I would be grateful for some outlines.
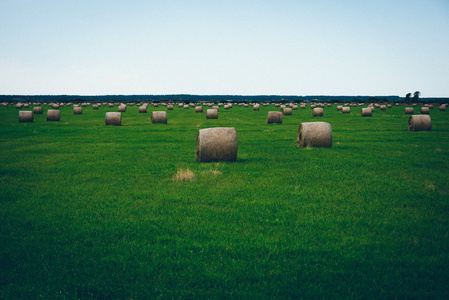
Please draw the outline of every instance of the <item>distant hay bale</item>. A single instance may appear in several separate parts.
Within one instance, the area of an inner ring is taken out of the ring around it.
[[[95,104],[94,106],[93,104],[93,109],[96,110],[98,110],[100,106],[99,104]]]
[[[167,112],[165,111],[153,111],[151,117],[151,121],[153,124],[156,123],[163,123],[167,124]]]
[[[19,111],[19,121],[20,123],[25,122],[33,122],[34,116],[32,111]]]
[[[337,106],[337,111],[341,111],[343,107],[344,106],[339,105],[341,106]]]
[[[306,104],[301,104],[300,107],[300,109],[306,109]]]
[[[392,108],[392,104],[388,104],[387,107],[388,108]]]
[[[206,119],[218,119],[218,110],[216,109],[207,109],[206,112]]]
[[[47,113],[47,121],[60,121],[61,112],[58,110],[48,110]]]
[[[277,123],[282,124],[282,120],[283,116],[282,112],[276,111],[269,111],[268,113],[267,120],[267,124]]]
[[[286,107],[282,109],[282,114],[285,115],[292,115],[292,108]]]
[[[319,107],[315,107],[312,111],[312,116],[315,117],[322,117],[323,115],[323,108]]]
[[[332,147],[332,129],[330,124],[325,122],[306,122],[300,124],[298,131],[298,137],[297,141],[299,147]]]
[[[414,108],[412,107],[407,107],[404,109],[404,113],[407,114],[414,114]]]
[[[203,106],[196,106],[195,109],[195,113],[202,113],[203,111]]]
[[[219,106],[218,105],[214,105],[213,107],[212,105],[212,109],[216,109],[218,113],[219,109]]]
[[[43,108],[41,107],[34,107],[33,110],[33,114],[43,114]]]
[[[429,115],[411,115],[408,121],[408,125],[409,131],[431,131],[432,123],[431,124],[431,119]]]
[[[237,160],[238,149],[237,132],[234,127],[219,127],[215,128],[200,129],[197,136],[196,158],[198,162],[229,161],[234,162]]]
[[[15,106],[16,109],[22,109],[24,105],[21,103],[17,103]]]
[[[350,107],[349,106],[345,106],[344,108],[343,106],[341,110],[342,114],[349,114],[350,112]]]
[[[171,105],[167,105],[167,110],[173,110],[173,105],[169,104]]]
[[[120,112],[107,112],[106,115],[105,121],[105,125],[110,125],[121,126],[122,116]]]
[[[140,106],[139,107],[139,113],[147,113],[147,106],[142,106],[144,105]]]
[[[420,109],[420,113],[423,114],[429,114],[430,112],[430,108],[428,107],[421,107]]]
[[[439,111],[446,111],[446,106],[445,105],[441,105],[440,107],[439,105]]]
[[[184,104],[186,105],[183,105],[184,110],[185,109],[189,109],[189,105],[188,104]]]
[[[372,109],[369,107],[365,108],[362,108],[361,112],[361,116],[363,117],[367,117],[367,116],[371,117],[372,115]]]
[[[122,104],[122,106],[121,104],[118,108],[118,112],[126,112],[126,110],[127,106]]]
[[[77,106],[73,106],[73,113],[76,114],[81,114],[83,113],[82,108],[82,107]]]
[[[253,111],[259,111],[260,109],[260,105],[259,104],[255,104],[254,106],[253,104]]]
[[[387,105],[380,105],[379,109],[382,111],[385,111],[387,107],[385,106]]]
[[[291,106],[292,110],[298,110],[298,105],[293,105]]]
[[[312,103],[311,108],[312,110],[318,106],[314,104],[313,105]]]

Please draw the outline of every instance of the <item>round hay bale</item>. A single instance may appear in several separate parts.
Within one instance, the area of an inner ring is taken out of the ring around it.
[[[189,109],[189,105],[188,104],[184,104],[186,105],[183,105],[184,110],[185,109]]]
[[[372,109],[369,107],[365,108],[362,108],[361,112],[361,116],[363,117],[367,117],[367,116],[371,117],[372,115]]]
[[[306,104],[301,104],[300,107],[300,109],[306,109]]]
[[[282,109],[282,114],[285,115],[292,115],[292,108],[287,107]]]
[[[219,109],[219,106],[218,105],[214,105],[213,107],[212,105],[212,109],[216,109],[218,113]]]
[[[107,112],[106,115],[105,121],[105,125],[110,125],[121,126],[122,116],[120,112]]]
[[[260,109],[260,105],[259,104],[255,104],[253,107],[253,111],[259,111]]]
[[[291,106],[292,110],[298,110],[298,105],[293,105]]]
[[[387,107],[385,106],[387,105],[380,105],[379,109],[382,111],[385,111]]]
[[[421,107],[420,109],[420,113],[423,114],[429,114],[430,112],[430,108],[428,107]]]
[[[16,109],[22,109],[23,106],[25,106],[21,103],[17,103],[15,106]]]
[[[341,111],[343,107],[344,106],[337,106],[337,111]]]
[[[406,107],[404,111],[405,114],[414,114],[414,108],[412,107]]]
[[[268,114],[267,120],[267,124],[276,123],[282,124],[282,120],[283,116],[282,112],[276,111],[269,111]]]
[[[237,159],[238,148],[237,133],[235,127],[219,127],[215,128],[200,129],[197,136],[196,160],[199,162],[230,161],[234,163]]]
[[[445,111],[446,110],[446,106],[445,105],[441,105],[440,107],[439,105],[439,111]]]
[[[123,105],[123,104],[118,107],[118,112],[126,112],[126,107],[127,109],[126,105]]]
[[[218,110],[216,109],[207,109],[206,112],[206,119],[218,119]]]
[[[100,106],[99,104],[95,104],[94,106],[93,104],[93,109],[96,110],[98,110]]]
[[[322,117],[323,115],[323,108],[319,107],[315,107],[312,111],[312,116],[315,117]]]
[[[350,112],[350,107],[349,106],[345,106],[344,108],[343,106],[341,110],[342,114],[349,114]]]
[[[163,123],[167,124],[167,112],[165,111],[153,111],[151,117],[151,121],[153,124],[156,123]]]
[[[325,122],[306,122],[300,124],[298,131],[298,147],[332,147],[332,129],[330,124]]]
[[[47,113],[47,121],[60,121],[61,112],[58,110],[48,110]]]
[[[33,122],[34,116],[32,111],[19,111],[19,121],[20,123],[25,122]]]
[[[76,114],[82,114],[83,110],[82,112],[82,107],[77,106],[73,106],[73,113]]]
[[[431,119],[429,115],[411,115],[408,121],[408,125],[409,131],[431,131],[432,124],[431,123]]]
[[[43,114],[43,108],[41,107],[34,107],[33,110],[33,114]]]
[[[173,110],[173,105],[169,104],[171,105],[167,105],[167,110]]]
[[[147,113],[147,106],[139,106],[139,113]]]
[[[203,106],[196,106],[195,109],[195,113],[203,113]]]

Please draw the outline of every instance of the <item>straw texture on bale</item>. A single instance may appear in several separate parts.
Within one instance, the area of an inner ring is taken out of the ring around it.
[[[126,105],[120,105],[118,108],[118,112],[126,112]]]
[[[82,112],[82,107],[76,106],[74,106],[73,109],[73,113],[76,114],[82,114],[83,110]]]
[[[33,122],[34,116],[32,111],[19,111],[19,122]]]
[[[147,106],[139,106],[139,113],[147,113]]]
[[[420,112],[422,114],[429,114],[430,112],[430,108],[428,107],[421,107]]]
[[[33,110],[33,114],[43,114],[43,108],[41,107],[34,107]]]
[[[203,111],[203,106],[196,106],[195,109],[195,113],[202,113]]]
[[[385,111],[387,107],[385,106],[387,105],[380,105],[379,108],[380,110]]]
[[[298,147],[332,147],[332,129],[330,124],[325,122],[306,122],[300,124],[298,131]]]
[[[340,111],[342,110],[343,106],[337,106],[337,110]]]
[[[173,110],[173,105],[167,105],[167,110]]]
[[[267,124],[276,123],[282,124],[282,120],[283,116],[282,112],[276,111],[269,111],[268,114],[267,120]]]
[[[105,121],[105,125],[110,125],[121,126],[121,124],[122,116],[120,112],[107,112],[106,115]]]
[[[260,107],[259,104],[257,104],[253,106],[253,111],[259,111]]]
[[[306,109],[306,104],[301,104],[300,107],[300,109]]]
[[[93,104],[93,109],[96,110],[98,110],[100,105],[99,104],[95,104],[94,106]]]
[[[313,108],[312,112],[312,116],[315,117],[322,117],[323,115],[323,108],[319,107],[314,107],[316,108]]]
[[[284,115],[292,115],[292,108],[286,108],[288,107],[282,109],[283,116]]]
[[[206,119],[218,119],[218,110],[216,109],[207,109],[206,112]]]
[[[409,131],[431,131],[432,123],[431,124],[431,119],[429,115],[411,115],[408,121],[408,125]]]
[[[47,113],[47,121],[60,121],[60,117],[61,113],[59,110],[48,110]]]
[[[405,114],[414,114],[414,110],[413,107],[406,107],[404,111]]]
[[[343,106],[341,110],[342,114],[349,113],[350,113],[350,107],[348,106],[344,107]]]
[[[198,162],[229,161],[233,162],[237,160],[238,149],[237,132],[234,127],[219,127],[215,128],[200,129],[197,136],[196,158]]]
[[[370,116],[371,118],[372,114],[372,109],[369,107],[365,108],[362,108],[361,112],[361,116],[363,117]]]
[[[165,111],[153,111],[151,117],[151,121],[153,124],[156,123],[163,123],[167,124],[167,112]]]
[[[439,107],[439,111],[445,111],[446,110],[446,106],[442,105],[440,106]]]

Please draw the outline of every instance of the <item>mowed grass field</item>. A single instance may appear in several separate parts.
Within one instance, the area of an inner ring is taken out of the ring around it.
[[[168,113],[168,124],[151,124],[151,111],[167,109],[149,105],[147,114],[138,113],[138,106],[129,106],[122,116],[122,126],[105,126],[105,112],[117,111],[117,107],[83,107],[83,115],[74,115],[71,107],[62,107],[60,122],[46,122],[46,106],[43,115],[34,115],[34,123],[18,123],[19,111],[12,106],[0,108],[0,297],[4,299],[151,299],[258,298],[421,298],[448,299],[449,293],[449,111],[430,110],[433,131],[408,132],[408,118],[402,106],[381,111],[376,109],[372,117],[360,117],[361,107],[351,107],[351,114],[342,114],[333,106],[324,108],[324,117],[313,118],[311,109],[293,111],[293,116],[283,116],[283,124],[266,124],[268,111],[278,109],[271,105],[258,111],[234,105],[230,110],[220,109],[218,120],[207,120],[204,114],[176,107]],[[238,134],[238,162],[198,163],[195,156],[196,138],[199,129],[211,127],[235,127]],[[332,148],[298,148],[296,141],[299,123],[315,121],[330,122],[334,141]],[[193,173],[186,181],[176,181],[176,173],[189,169]]]

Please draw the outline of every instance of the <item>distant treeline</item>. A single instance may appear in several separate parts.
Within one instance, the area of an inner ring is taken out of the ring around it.
[[[158,102],[182,102],[186,103],[203,101],[204,102],[285,102],[301,102],[305,101],[332,102],[404,102],[406,97],[392,96],[327,96],[323,95],[317,96],[300,96],[264,95],[249,96],[239,95],[198,95],[181,94],[177,95],[103,95],[93,96],[71,95],[0,95],[0,102],[141,102],[145,101]],[[449,98],[419,98],[419,102],[436,102],[441,103],[449,101]]]

